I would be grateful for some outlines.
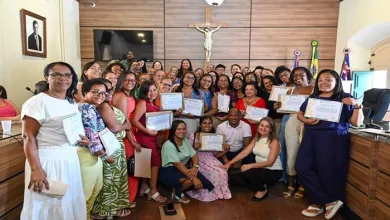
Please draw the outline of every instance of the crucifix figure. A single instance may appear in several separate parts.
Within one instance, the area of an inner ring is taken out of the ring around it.
[[[205,23],[206,24],[201,24],[197,23],[193,24],[189,24],[189,27],[194,27],[199,31],[204,34],[205,38],[204,44],[205,54],[205,65],[206,67],[209,63],[211,57],[212,39],[212,34],[217,31],[222,27],[227,27],[227,23],[211,24],[211,7],[206,7],[205,18],[206,16]],[[214,28],[215,27],[214,31],[210,28]]]

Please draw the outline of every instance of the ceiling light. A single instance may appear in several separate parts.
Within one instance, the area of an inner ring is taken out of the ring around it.
[[[144,39],[141,41],[144,43],[146,43],[146,40]]]
[[[138,33],[138,37],[144,37],[144,33]]]
[[[205,0],[209,5],[214,6],[219,6],[225,1],[223,0]]]

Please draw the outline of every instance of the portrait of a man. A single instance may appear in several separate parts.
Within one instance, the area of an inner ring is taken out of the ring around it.
[[[33,26],[33,32],[28,38],[28,49],[33,50],[43,51],[42,50],[42,38],[38,33],[39,25],[37,21],[35,19],[32,24]]]

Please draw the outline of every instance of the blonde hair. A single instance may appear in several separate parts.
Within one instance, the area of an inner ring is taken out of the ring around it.
[[[256,135],[256,141],[260,140],[261,137],[258,131],[261,123],[262,121],[266,121],[268,123],[271,130],[268,137],[268,143],[269,143],[274,139],[276,138],[276,134],[275,123],[273,119],[269,117],[265,117],[263,118],[259,121],[259,125],[257,126]]]

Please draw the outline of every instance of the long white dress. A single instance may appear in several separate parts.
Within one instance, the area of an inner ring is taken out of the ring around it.
[[[62,121],[65,116],[79,112],[76,104],[72,104],[67,101],[54,98],[42,92],[26,101],[23,105],[22,110],[21,117],[28,116],[37,120],[41,126],[36,138],[38,145],[39,158],[42,168],[46,173],[48,179],[53,180],[60,181],[69,185],[68,191],[62,199],[49,197],[31,190],[27,188],[30,180],[31,172],[30,166],[27,160],[25,166],[25,187],[23,209],[21,215],[22,220],[86,220],[86,204],[82,184],[79,161],[76,148],[70,145],[65,135]]]

